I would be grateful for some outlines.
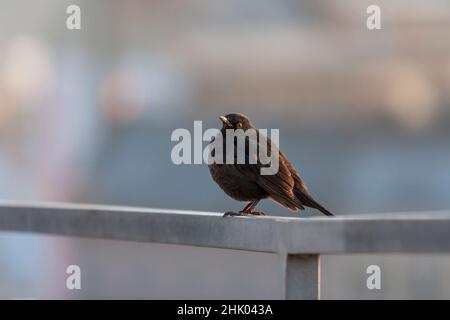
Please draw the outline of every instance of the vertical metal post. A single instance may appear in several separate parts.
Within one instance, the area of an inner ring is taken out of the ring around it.
[[[320,259],[319,255],[297,255],[285,254],[282,263],[283,289],[284,299],[300,299],[313,300],[320,299]]]

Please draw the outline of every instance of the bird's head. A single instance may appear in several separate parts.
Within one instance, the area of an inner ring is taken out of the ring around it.
[[[225,116],[220,116],[219,118],[223,125],[223,129],[235,129],[233,130],[239,129],[246,130],[254,127],[251,124],[249,119],[244,115],[240,113],[233,113]]]

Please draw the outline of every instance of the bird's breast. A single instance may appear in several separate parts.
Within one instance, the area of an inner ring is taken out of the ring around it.
[[[231,164],[212,164],[208,166],[213,179],[227,195],[239,201],[252,201],[268,197],[266,191],[263,189],[253,180],[239,172],[235,165]]]

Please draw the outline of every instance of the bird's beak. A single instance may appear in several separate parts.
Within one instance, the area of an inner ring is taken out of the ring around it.
[[[220,116],[219,118],[224,125],[228,127],[232,127],[232,125],[228,119],[224,116]]]

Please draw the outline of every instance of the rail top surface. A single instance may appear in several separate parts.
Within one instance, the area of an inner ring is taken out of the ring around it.
[[[353,215],[339,215],[335,217],[321,217],[293,218],[270,216],[240,217],[231,217],[223,218],[221,213],[95,205],[54,203],[30,203],[1,201],[0,206],[0,231],[16,231],[69,236],[172,244],[292,254],[349,253],[445,253],[450,252],[450,211],[397,213]]]

